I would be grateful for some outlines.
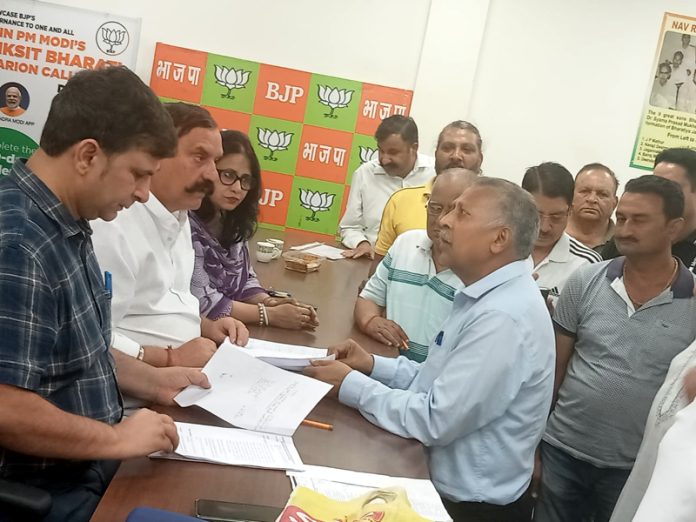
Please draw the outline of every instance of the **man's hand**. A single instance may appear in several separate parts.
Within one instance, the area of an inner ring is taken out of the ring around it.
[[[310,365],[304,369],[303,373],[308,376],[322,381],[334,386],[328,395],[337,397],[342,383],[345,378],[352,370],[348,365],[340,361],[320,360],[314,360]]]
[[[696,396],[696,368],[693,368],[687,372],[684,378],[684,387],[687,397],[688,402],[692,402]]]
[[[183,344],[178,348],[171,350],[170,367],[178,366],[198,368],[203,367],[217,350],[216,344],[211,340],[204,337],[197,337]]]
[[[363,256],[367,256],[371,259],[374,259],[374,251],[371,244],[367,241],[362,241],[356,248],[343,251],[342,255],[347,258],[351,258],[355,259]]]
[[[270,326],[275,326],[290,329],[302,329],[313,330],[319,325],[316,312],[311,306],[304,306],[287,303],[267,308],[268,317]]]
[[[145,456],[157,451],[173,452],[179,444],[179,439],[174,422],[169,416],[146,409],[140,409],[135,414],[128,417],[113,427],[117,439],[111,447],[114,453],[113,459],[124,459]]]
[[[408,349],[408,337],[400,326],[395,322],[380,316],[375,316],[366,323],[364,330],[368,335],[378,341],[390,346],[396,347],[400,349]]]
[[[329,347],[328,354],[336,356],[336,360],[341,362],[349,367],[367,375],[372,372],[374,364],[374,357],[369,353],[355,341],[351,339],[348,339],[339,344]]]
[[[201,323],[202,335],[213,341],[219,346],[227,336],[231,342],[240,346],[244,346],[248,343],[249,333],[245,325],[240,321],[231,317],[226,317],[213,321],[206,318],[202,319]]]
[[[156,404],[168,406],[175,405],[174,397],[185,388],[190,385],[196,385],[206,389],[211,387],[206,375],[198,369],[181,367],[173,367],[171,368],[158,368],[153,371],[153,375],[151,381],[152,389],[151,396],[151,401]]]
[[[533,498],[537,498],[541,487],[542,467],[542,463],[541,456],[540,447],[537,447],[534,457],[534,465],[532,478],[531,485],[531,494]]]

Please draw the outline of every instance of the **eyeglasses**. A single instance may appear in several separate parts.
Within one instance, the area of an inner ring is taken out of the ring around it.
[[[443,212],[444,208],[443,205],[439,204],[429,201],[425,206],[427,214],[431,216],[436,217],[440,216]]]
[[[238,180],[240,183],[240,187],[244,190],[250,190],[255,182],[250,174],[238,175],[237,172],[231,169],[219,170],[221,169],[216,169],[218,173],[221,182],[224,185],[230,186],[235,184]]]

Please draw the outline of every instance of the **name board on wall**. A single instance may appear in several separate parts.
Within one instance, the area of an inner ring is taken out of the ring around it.
[[[2,73],[0,84],[0,172],[5,175],[16,159],[29,157],[36,149],[53,97],[74,73],[82,69],[91,69],[111,65],[125,65],[131,69],[135,68],[141,20],[37,1],[17,0],[3,0],[0,10],[0,69]]]
[[[653,168],[655,155],[667,148],[680,147],[696,149],[696,18],[670,13],[665,13],[658,42],[658,46],[650,76],[650,85],[632,155],[630,166],[649,170]]]
[[[165,101],[182,101],[201,105],[209,110],[221,128],[239,130],[248,134],[261,164],[263,189],[260,201],[260,225],[281,230],[288,227],[334,236],[349,194],[352,172],[364,162],[376,157],[376,145],[373,135],[382,119],[395,114],[409,115],[412,91],[297,70],[226,56],[157,43],[151,77],[151,88]]]

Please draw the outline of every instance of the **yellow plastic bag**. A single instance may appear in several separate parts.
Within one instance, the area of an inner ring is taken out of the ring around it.
[[[337,501],[304,487],[298,487],[292,493],[285,508],[276,522],[428,522],[429,519],[424,518],[413,510],[407,498],[406,492],[401,488],[386,488],[372,491],[351,501]]]

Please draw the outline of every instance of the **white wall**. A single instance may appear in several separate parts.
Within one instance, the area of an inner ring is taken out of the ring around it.
[[[470,118],[479,125],[484,138],[485,161],[483,166],[486,174],[520,181],[526,167],[545,161],[559,161],[574,172],[584,164],[594,161],[603,162],[615,170],[622,181],[646,172],[628,167],[648,87],[663,14],[667,11],[696,17],[696,3],[692,0],[586,0],[579,2],[548,0],[491,0],[487,23],[470,108]]]
[[[586,0],[579,2],[548,0],[198,0],[194,2],[155,0],[53,0],[59,3],[143,18],[137,72],[148,82],[156,41],[283,66],[403,88],[415,88],[412,113],[421,131],[421,151],[431,153],[440,127],[454,119],[468,119],[479,126],[484,140],[484,173],[520,181],[526,167],[550,160],[562,162],[573,172],[587,162],[600,161],[614,168],[623,182],[643,172],[628,166],[648,86],[663,13],[667,11],[696,17],[696,3],[692,0]]]

